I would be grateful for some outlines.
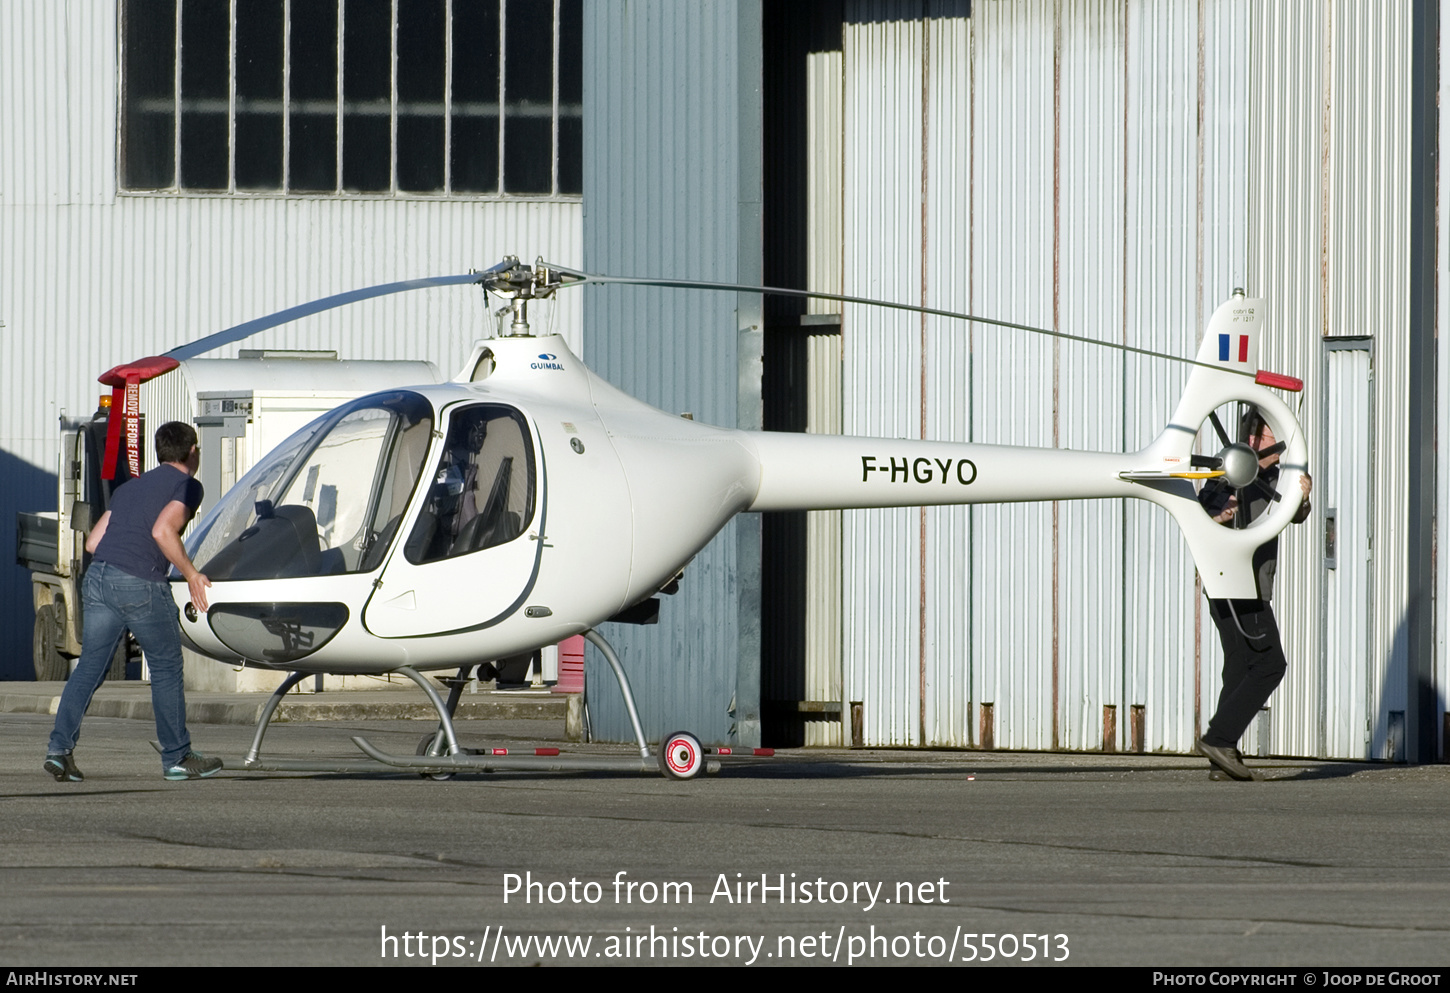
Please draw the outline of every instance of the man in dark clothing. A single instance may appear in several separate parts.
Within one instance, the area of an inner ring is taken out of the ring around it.
[[[170,422],[158,428],[155,438],[158,467],[116,489],[110,507],[91,531],[85,548],[94,555],[82,584],[84,631],[82,655],[62,694],[43,768],[60,782],[78,782],[84,779],[72,756],[83,716],[95,691],[103,681],[118,640],[128,628],[146,652],[164,779],[180,780],[210,777],[222,769],[222,761],[193,753],[186,725],[178,612],[166,577],[169,566],[175,566],[188,583],[192,602],[204,612],[209,581],[191,562],[179,537],[202,501],[202,485],[194,478],[200,459],[195,430],[183,422]]]
[[[1224,654],[1223,685],[1216,712],[1196,747],[1211,763],[1211,776],[1216,779],[1254,780],[1255,776],[1238,753],[1237,742],[1282,679],[1288,668],[1271,602],[1279,542],[1276,536],[1256,550],[1253,563],[1260,599],[1209,599],[1211,614],[1219,632]],[[1246,525],[1266,509],[1270,498],[1256,489],[1245,491],[1249,499],[1241,506],[1236,492],[1216,479],[1200,493],[1200,502],[1224,526]],[[1243,436],[1256,453],[1272,449],[1276,444],[1273,431],[1255,410],[1245,416]],[[1280,473],[1278,451],[1260,458],[1259,479],[1276,490]],[[1303,501],[1292,523],[1302,523],[1309,516],[1312,481],[1306,472],[1301,478]]]

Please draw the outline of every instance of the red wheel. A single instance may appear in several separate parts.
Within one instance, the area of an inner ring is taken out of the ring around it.
[[[688,732],[678,731],[666,736],[662,742],[658,757],[661,770],[667,777],[679,780],[693,779],[703,767],[704,757],[703,749],[697,738]]]

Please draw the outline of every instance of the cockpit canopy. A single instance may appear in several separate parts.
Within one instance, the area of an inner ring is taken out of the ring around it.
[[[344,405],[295,434],[255,466],[202,521],[189,544],[193,560],[213,582],[289,578],[371,572],[383,564],[407,516],[409,502],[418,487],[433,438],[435,416],[430,402],[417,392],[399,391],[368,396]],[[449,430],[422,507],[408,533],[403,552],[414,565],[445,559],[512,541],[526,529],[534,516],[535,462],[530,432],[522,415],[512,407],[492,402],[450,407]]]

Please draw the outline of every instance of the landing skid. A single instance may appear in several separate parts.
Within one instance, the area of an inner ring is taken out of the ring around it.
[[[359,735],[351,738],[367,759],[309,760],[263,758],[261,750],[265,732],[284,696],[308,674],[292,672],[272,694],[259,717],[252,743],[240,766],[247,771],[280,772],[371,773],[403,770],[442,779],[460,772],[490,772],[513,771],[563,772],[605,771],[644,774],[660,774],[679,779],[692,778],[697,772],[717,773],[725,761],[773,755],[773,749],[703,749],[692,735],[680,731],[666,737],[658,754],[652,753],[646,740],[628,677],[608,641],[591,629],[584,636],[599,648],[613,671],[622,694],[636,740],[637,757],[564,755],[552,747],[512,754],[506,749],[465,749],[459,744],[452,721],[471,667],[466,665],[449,681],[450,691],[446,703],[425,677],[407,665],[394,671],[414,681],[427,695],[439,717],[438,728],[419,745],[419,755],[407,756],[384,752]]]

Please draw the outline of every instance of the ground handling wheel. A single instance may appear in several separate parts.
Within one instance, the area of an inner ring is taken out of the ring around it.
[[[442,731],[437,731],[422,738],[417,747],[415,754],[421,756],[434,756],[446,754],[447,746],[447,741]],[[455,774],[450,772],[430,773],[419,773],[420,778],[431,779],[435,781],[447,781],[453,779]]]
[[[698,775],[704,764],[704,751],[698,739],[688,732],[678,731],[665,736],[661,744],[658,755],[659,764],[662,772],[666,777],[678,780],[688,780]]]

